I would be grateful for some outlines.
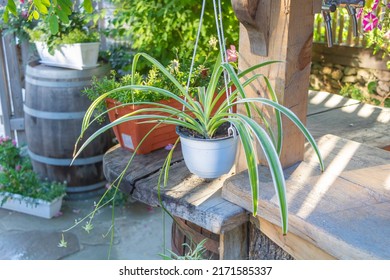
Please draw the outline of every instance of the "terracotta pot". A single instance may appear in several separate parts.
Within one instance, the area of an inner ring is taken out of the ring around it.
[[[145,136],[155,125],[154,123],[140,123],[146,120],[139,120],[137,121],[129,121],[118,125],[113,128],[116,137],[122,147],[131,151],[134,151]],[[162,124],[149,135],[138,149],[136,153],[139,154],[146,154],[174,143],[178,137],[175,131],[175,125]],[[150,106],[142,105],[124,105],[108,112],[109,118],[111,122],[127,114],[143,108],[147,108]],[[168,105],[180,110],[182,109],[182,105],[178,102],[172,99],[170,100],[165,100],[158,102],[160,103]],[[112,99],[106,99],[107,108],[110,109],[121,104],[121,103]],[[163,113],[159,113],[159,115],[168,115]]]

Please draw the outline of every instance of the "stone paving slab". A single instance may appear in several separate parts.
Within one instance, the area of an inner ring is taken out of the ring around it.
[[[65,201],[61,209],[63,215],[50,219],[40,218],[0,208],[0,259],[58,259],[81,260],[107,260],[110,246],[110,235],[106,236],[112,224],[112,208],[105,207],[97,212],[93,221],[94,229],[88,234],[82,227],[87,220],[75,228],[65,232],[65,239],[69,245],[77,241],[78,247],[73,246],[65,250],[59,250],[57,245],[61,239],[61,232],[68,229],[74,225],[75,220],[82,219],[93,210],[94,198],[82,201]],[[163,252],[163,239],[165,230],[166,246],[170,249],[171,220],[167,218],[165,228],[162,221],[162,213],[160,208],[151,208],[141,203],[130,203],[126,205],[115,207],[115,213],[114,228],[115,236],[111,252],[110,259],[127,260],[150,259],[158,260],[162,258],[158,255]],[[21,240],[30,240],[25,242],[17,242]],[[50,244],[46,241],[50,239]]]
[[[62,232],[39,231],[35,231],[6,232],[1,235],[0,248],[0,259],[5,260],[55,260],[60,259],[79,251],[80,247],[78,239],[76,235],[72,233],[64,233],[64,237],[67,242],[67,247],[59,247],[58,244],[62,237]]]

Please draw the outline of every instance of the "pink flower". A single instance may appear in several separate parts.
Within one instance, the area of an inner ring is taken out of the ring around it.
[[[16,165],[15,168],[16,171],[20,171],[22,167],[21,165]]]
[[[22,17],[26,19],[28,18],[28,12],[26,11],[22,11],[21,14]]]
[[[374,14],[371,12],[365,15],[363,19],[363,30],[366,32],[372,31],[376,26],[377,28],[378,23],[378,19],[375,14]]]
[[[25,0],[20,0],[20,3],[23,4],[25,3]]]
[[[13,147],[14,146],[18,145],[16,144],[18,143],[14,140],[12,140]]]
[[[374,0],[372,8],[372,10],[376,10],[377,9],[379,4],[379,0]]]
[[[227,57],[229,62],[236,62],[238,59],[238,57],[236,49],[234,45],[231,45],[229,50],[228,48],[227,51]]]
[[[358,9],[357,14],[358,15],[356,15],[358,19],[360,18],[363,12],[363,8],[359,8],[361,9]]]

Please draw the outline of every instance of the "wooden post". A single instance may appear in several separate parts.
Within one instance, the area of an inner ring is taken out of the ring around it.
[[[284,61],[261,69],[255,73],[261,73],[269,77],[281,104],[289,108],[305,123],[307,108],[312,41],[313,34],[314,14],[320,7],[317,0],[232,0],[233,7],[240,21],[239,68],[245,69],[255,64],[270,60],[279,60]],[[283,118],[283,145],[281,160],[283,166],[287,167],[303,159],[304,145],[304,138],[300,131],[289,121]],[[251,97],[266,96],[264,83],[260,80],[247,89],[247,95]],[[244,154],[240,150],[236,166],[237,172],[247,168]],[[268,108],[261,108],[271,119],[271,124],[275,125],[272,119],[273,112]]]
[[[10,90],[10,97],[12,101],[13,112],[10,118],[10,122],[11,130],[16,131],[17,139],[19,145],[25,145],[27,141],[26,136],[24,129],[24,115],[23,106],[22,83],[20,70],[19,65],[19,61],[16,50],[16,46],[15,39],[13,35],[8,35],[3,37],[4,43],[4,53],[6,54],[6,58],[8,71],[8,75]]]
[[[6,59],[4,51],[3,42],[2,38],[3,36],[1,31],[0,34],[0,101],[1,105],[2,123],[4,126],[4,134],[8,136],[11,136],[10,118],[8,117],[10,116],[12,111],[11,107],[11,103],[9,94],[9,90],[7,74]]]

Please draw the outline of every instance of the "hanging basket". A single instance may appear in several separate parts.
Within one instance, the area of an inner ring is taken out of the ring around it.
[[[238,137],[228,136],[215,139],[203,139],[192,137],[183,132],[181,127],[176,127],[176,132],[180,137],[180,139],[184,160],[187,167],[192,173],[202,178],[209,178],[207,179],[217,178],[224,174],[228,173],[232,169],[235,160],[238,142]]]

